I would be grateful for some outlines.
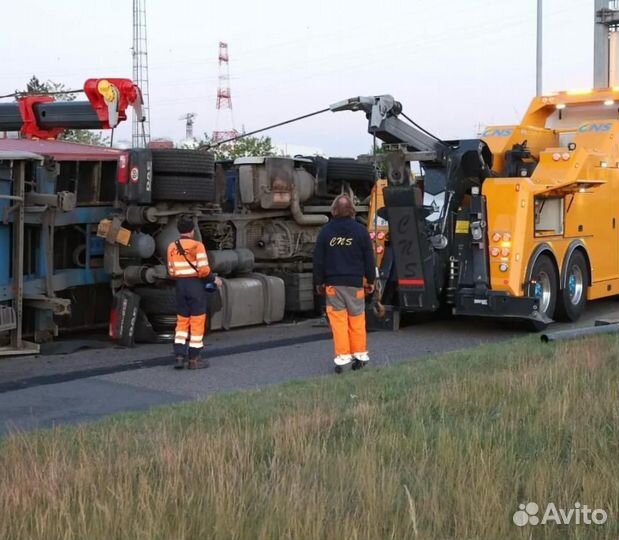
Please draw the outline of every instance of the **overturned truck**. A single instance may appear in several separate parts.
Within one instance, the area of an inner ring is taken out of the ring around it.
[[[6,256],[0,261],[0,354],[37,353],[38,344],[73,331],[110,328],[112,336],[127,344],[137,340],[161,340],[174,326],[175,304],[173,285],[166,273],[166,247],[176,236],[176,221],[180,215],[192,215],[209,250],[210,263],[223,279],[223,288],[211,297],[211,329],[228,328],[281,320],[286,312],[311,312],[315,306],[310,273],[313,247],[319,228],[326,221],[331,199],[343,190],[352,194],[363,217],[374,180],[374,167],[351,159],[298,158],[246,158],[216,163],[211,154],[187,150],[113,149],[52,140],[0,139],[0,244]]]
[[[211,269],[223,278],[223,286],[211,298],[209,323],[212,330],[279,321],[286,312],[312,312],[316,304],[312,284],[312,253],[320,227],[328,221],[329,204],[336,195],[343,192],[349,193],[357,204],[361,220],[367,212],[367,204],[375,179],[374,166],[353,159],[310,157],[250,157],[216,163],[210,153],[176,149],[132,150],[130,173],[127,181],[120,186],[118,208],[102,228],[106,239],[105,269],[112,277],[112,289],[117,292],[129,287],[139,296],[141,308],[158,336],[171,332],[174,322],[174,289],[166,274],[166,248],[177,237],[176,224],[180,215],[192,215],[202,240],[207,245]],[[125,331],[119,323],[117,333]]]

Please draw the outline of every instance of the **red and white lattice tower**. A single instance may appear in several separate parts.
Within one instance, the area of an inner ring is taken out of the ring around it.
[[[217,96],[216,107],[217,111],[215,129],[212,134],[212,140],[216,142],[235,137],[239,133],[235,130],[230,87],[229,59],[228,44],[220,41],[219,46],[219,84],[217,92]]]

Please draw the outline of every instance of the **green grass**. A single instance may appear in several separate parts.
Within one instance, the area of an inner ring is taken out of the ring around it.
[[[68,427],[9,437],[0,443],[0,539],[275,539],[534,538],[615,538],[619,537],[619,340],[607,337],[542,347],[532,338],[427,358],[407,364],[282,385],[265,390],[217,396],[204,401],[113,417],[85,427]],[[608,511],[609,522],[602,526],[588,525],[516,527],[511,518],[519,503],[530,501],[572,508],[576,501]]]

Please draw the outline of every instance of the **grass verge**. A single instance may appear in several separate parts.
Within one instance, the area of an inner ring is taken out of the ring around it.
[[[619,501],[619,339],[604,337],[542,347],[532,338],[421,359],[412,363],[287,384],[265,390],[218,396],[199,402],[113,417],[92,425],[13,435],[0,442],[0,539],[265,539],[544,538],[617,538]],[[511,520],[520,503],[531,501],[570,509],[577,502],[607,511],[610,520],[604,525],[545,525],[516,527]]]

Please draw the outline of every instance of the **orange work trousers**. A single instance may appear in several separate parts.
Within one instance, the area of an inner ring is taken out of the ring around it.
[[[206,314],[190,316],[177,315],[177,319],[174,344],[174,348],[176,356],[186,356],[188,352],[190,359],[199,355],[204,345],[204,337],[206,325]]]
[[[334,340],[334,352],[336,357],[345,357],[356,354],[367,353],[367,343],[365,319],[365,301],[363,288],[344,286],[327,286],[325,290],[326,298],[326,309]]]

